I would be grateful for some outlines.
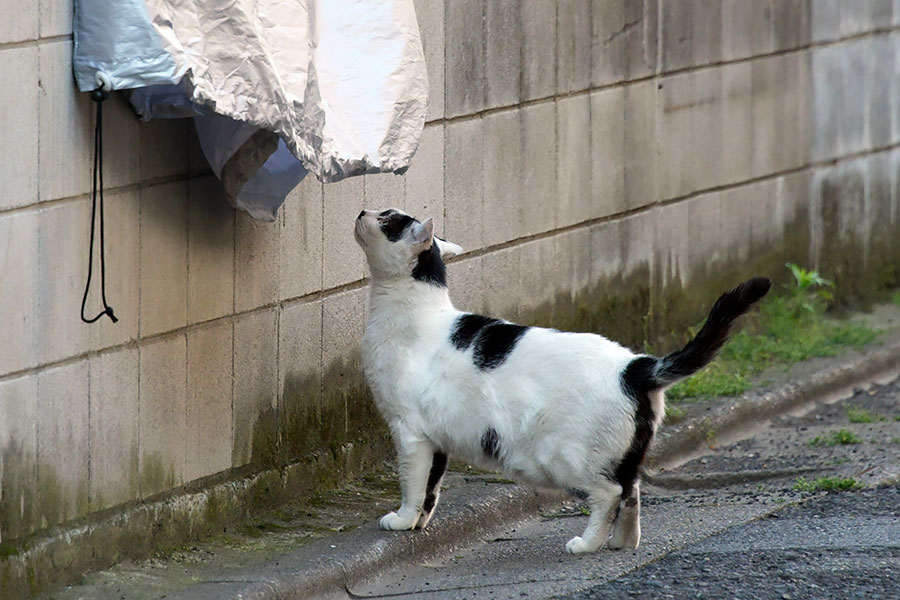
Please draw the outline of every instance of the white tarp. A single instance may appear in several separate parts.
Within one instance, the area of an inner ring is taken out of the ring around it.
[[[134,89],[130,99],[142,118],[198,115],[197,127],[203,149],[234,202],[258,218],[271,219],[286,194],[309,170],[326,183],[368,172],[403,172],[414,154],[423,128],[427,101],[427,82],[424,60],[412,0],[76,0],[74,68],[80,90],[87,91],[97,88],[97,71],[109,77],[115,90]]]

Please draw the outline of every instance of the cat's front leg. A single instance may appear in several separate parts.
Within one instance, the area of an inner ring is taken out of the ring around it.
[[[398,457],[398,463],[402,497],[401,507],[396,511],[388,514],[381,518],[380,524],[383,529],[390,530],[409,530],[415,527],[422,513],[426,495],[426,488],[431,467],[434,448],[430,442],[422,440],[409,440],[395,435]]]

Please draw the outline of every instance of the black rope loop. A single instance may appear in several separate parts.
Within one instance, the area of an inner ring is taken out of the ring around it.
[[[94,137],[94,153],[91,222],[87,280],[81,308],[81,317],[82,321],[89,324],[95,322],[105,315],[114,323],[118,321],[111,307],[107,304],[105,289],[105,259],[104,214],[103,177],[102,165],[103,159],[102,128],[102,104],[108,97],[109,93],[102,84],[90,93],[97,106],[96,113],[96,123]],[[85,318],[85,308],[91,282],[96,219],[98,202],[99,195],[99,226],[100,238],[99,242],[101,277],[101,296],[104,310],[91,319]]]

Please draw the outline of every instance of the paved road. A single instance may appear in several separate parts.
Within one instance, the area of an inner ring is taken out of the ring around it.
[[[345,597],[379,597],[443,599],[520,598],[900,598],[900,487],[878,484],[900,473],[900,383],[896,382],[857,393],[845,401],[816,407],[810,413],[779,418],[748,439],[717,448],[712,434],[710,452],[674,469],[655,474],[643,497],[643,540],[639,550],[570,557],[563,552],[564,542],[581,531],[587,521],[580,506],[570,504],[553,513],[524,521],[492,538],[483,540],[442,559],[383,574],[368,584],[355,586]],[[810,483],[820,477],[851,478],[870,487],[860,490],[828,493],[795,489],[800,476]],[[839,431],[841,439],[858,443],[829,445]],[[851,417],[871,418],[871,422],[851,422]]]

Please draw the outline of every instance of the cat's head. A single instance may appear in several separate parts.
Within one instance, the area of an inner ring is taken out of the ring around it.
[[[365,252],[373,278],[395,278],[408,276],[427,283],[446,286],[445,270],[443,261],[462,252],[462,247],[434,236],[432,218],[427,218],[423,223],[397,209],[381,210],[363,210],[356,219],[354,233],[356,240]]]

